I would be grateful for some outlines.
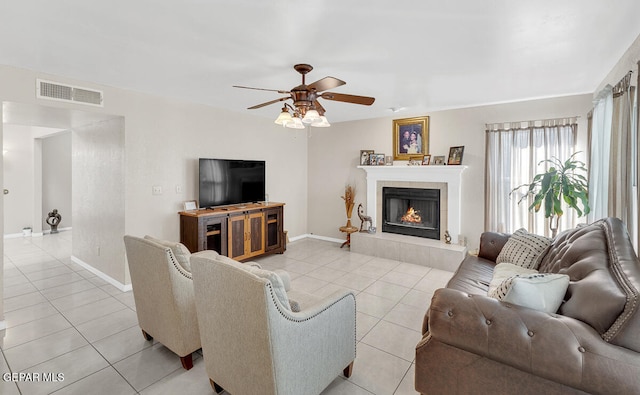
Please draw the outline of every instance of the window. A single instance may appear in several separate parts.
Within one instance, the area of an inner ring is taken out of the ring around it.
[[[548,163],[539,164],[541,161],[555,157],[562,161],[568,159],[575,151],[577,128],[576,117],[562,119],[487,125],[486,136],[485,195],[485,230],[511,233],[520,228],[524,228],[533,233],[550,236],[549,224],[542,209],[537,213],[530,212],[528,208],[531,202],[526,199],[519,204],[517,203],[526,192],[526,187],[512,193],[513,189],[521,185],[530,183],[535,175],[547,170]],[[576,215],[574,210],[567,210],[560,219],[559,230],[575,227]]]

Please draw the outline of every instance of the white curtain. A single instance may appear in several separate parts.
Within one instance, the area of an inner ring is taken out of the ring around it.
[[[610,151],[613,110],[613,95],[611,86],[607,86],[596,98],[594,101],[595,106],[593,110],[592,122],[591,139],[590,144],[591,148],[589,165],[589,202],[591,211],[588,216],[589,222],[608,216],[609,172]]]
[[[549,223],[544,217],[544,209],[535,214],[527,209],[531,203],[527,198],[518,204],[519,199],[526,193],[526,187],[511,194],[514,188],[520,185],[530,183],[536,174],[546,171],[550,164],[539,162],[554,157],[564,161],[574,154],[577,129],[576,118],[487,125],[486,138],[485,196],[485,230],[511,233],[520,228],[524,228],[533,233],[550,236]],[[576,222],[575,210],[566,210],[559,223],[560,230],[574,227]]]
[[[589,135],[591,149],[590,156],[590,179],[589,189],[592,214],[588,217],[591,221],[610,216],[620,218],[626,225],[636,250],[640,236],[638,232],[638,143],[636,89],[631,83],[632,71],[613,87],[609,86],[599,93],[595,100]]]

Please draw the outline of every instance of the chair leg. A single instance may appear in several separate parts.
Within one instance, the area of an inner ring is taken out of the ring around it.
[[[348,378],[351,376],[353,369],[353,360],[343,371],[344,376],[347,378]]]
[[[217,384],[211,379],[210,378],[210,382],[211,386],[214,390],[218,394],[223,392],[225,390]]]
[[[153,337],[147,333],[143,330],[142,329],[142,333],[145,339],[145,340],[150,341],[154,340],[153,339]]]
[[[193,366],[192,352],[186,356],[180,358],[182,365],[185,370],[190,370]]]

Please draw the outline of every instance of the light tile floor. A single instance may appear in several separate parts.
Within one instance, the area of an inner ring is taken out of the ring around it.
[[[212,394],[201,353],[196,353],[193,370],[184,371],[178,357],[160,344],[145,341],[137,324],[132,292],[123,292],[71,261],[71,231],[42,237],[6,239],[4,248],[4,308],[7,327],[1,340],[0,374],[6,379],[6,373],[64,373],[64,381],[46,382],[0,380],[0,394],[25,394]],[[445,285],[453,273],[427,267],[352,253],[335,243],[306,238],[289,244],[285,254],[256,259],[265,269],[286,269],[292,277],[292,288],[323,296],[342,289],[351,289],[357,296],[357,356],[351,378],[337,377],[322,394],[415,394],[413,387],[415,345],[419,342],[422,319],[435,289]]]

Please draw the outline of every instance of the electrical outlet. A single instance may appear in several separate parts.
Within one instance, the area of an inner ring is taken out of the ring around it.
[[[155,195],[162,195],[162,186],[156,185],[155,184],[152,188],[152,194]]]
[[[183,190],[181,185],[176,185],[175,190],[176,188],[176,194],[180,194],[184,191]]]

